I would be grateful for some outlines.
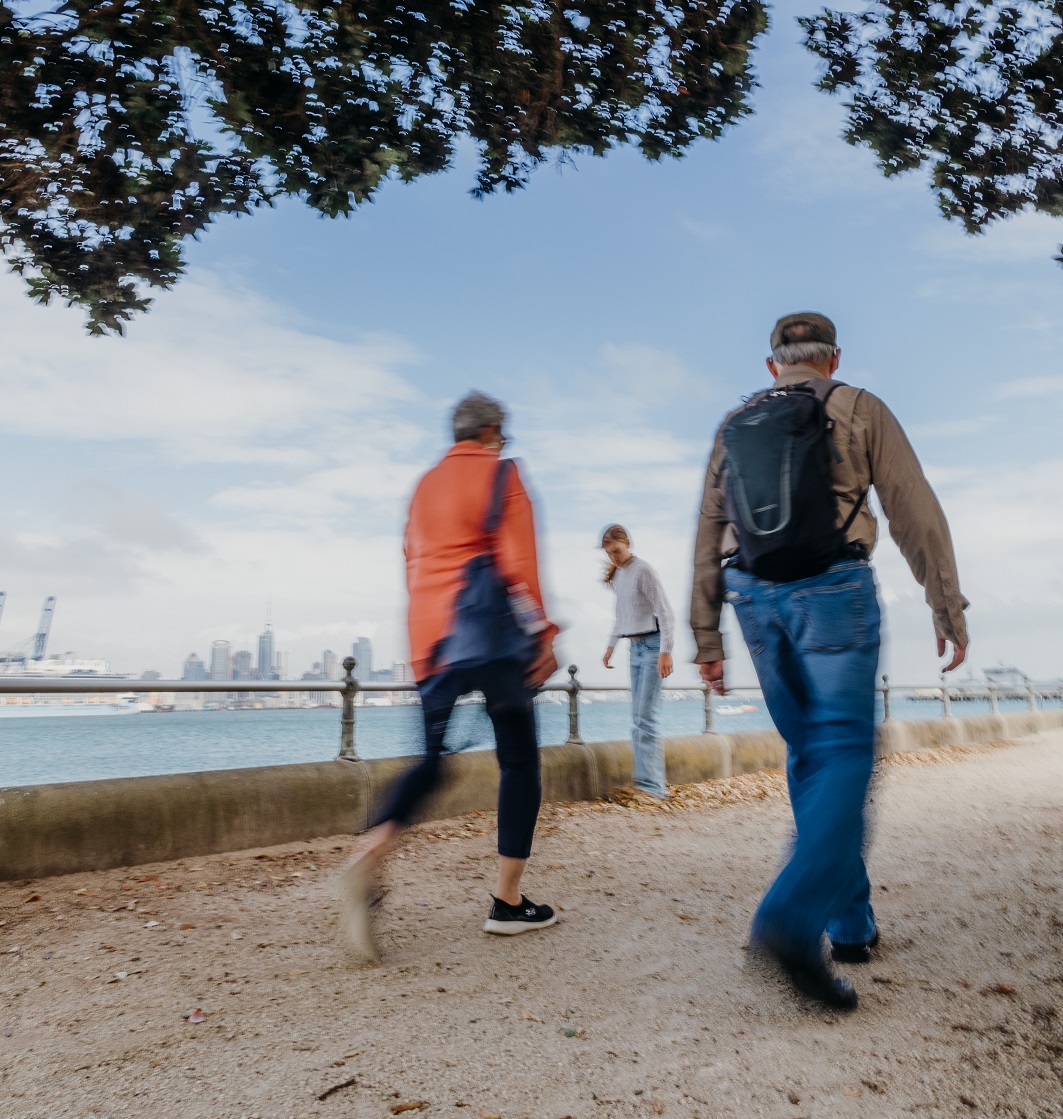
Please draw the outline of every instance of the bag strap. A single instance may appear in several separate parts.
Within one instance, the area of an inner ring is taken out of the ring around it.
[[[489,538],[493,538],[500,526],[503,511],[506,488],[510,474],[515,464],[512,459],[499,459],[494,477],[491,494],[483,524],[483,534]]]

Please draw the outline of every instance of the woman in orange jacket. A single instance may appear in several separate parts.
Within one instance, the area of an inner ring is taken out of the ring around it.
[[[533,704],[534,693],[557,668],[551,647],[558,628],[545,618],[539,581],[532,504],[514,465],[508,468],[497,531],[486,537],[485,520],[500,466],[505,414],[499,402],[475,392],[460,402],[453,413],[454,446],[419,482],[411,502],[405,536],[411,661],[424,712],[426,754],[399,782],[379,822],[365,836],[344,874],[345,924],[351,943],[370,959],[378,955],[370,921],[370,895],[375,872],[417,810],[439,784],[447,723],[459,696],[481,690],[494,731],[500,772],[498,807],[498,879],[484,932],[512,935],[555,924],[557,918],[550,906],[532,904],[520,891],[520,881],[530,852],[541,799],[538,746]],[[535,632],[525,657],[507,656],[484,663],[454,663],[447,657],[447,639],[454,633],[459,598],[467,582],[471,562],[488,552],[520,615],[523,630]]]

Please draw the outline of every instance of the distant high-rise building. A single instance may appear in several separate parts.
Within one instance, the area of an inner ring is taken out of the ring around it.
[[[265,629],[258,639],[257,677],[261,680],[275,679],[276,666],[275,661],[275,641],[271,623],[267,621]]]
[[[211,652],[210,679],[216,681],[232,680],[231,643],[225,640],[217,640],[212,643]]]
[[[369,681],[373,679],[373,647],[369,637],[359,636],[353,644],[352,649],[352,654],[355,658],[357,663],[354,672],[355,678],[361,681]]]
[[[391,673],[393,682],[398,683],[409,683],[413,681],[412,671],[409,664],[402,662],[393,662]]]
[[[197,654],[193,652],[186,659],[183,666],[182,679],[188,681],[199,681],[207,679],[207,675],[205,663]]]
[[[334,680],[339,679],[342,674],[339,670],[339,660],[336,654],[332,650],[328,649],[324,651],[322,661],[322,670],[324,678],[328,680]]]
[[[231,680],[250,680],[254,678],[253,671],[253,657],[250,650],[238,650],[232,655],[231,664]]]
[[[160,672],[153,670],[146,670],[141,675],[140,679],[143,681],[154,681],[162,679]]]
[[[323,662],[314,662],[311,669],[302,674],[301,679],[305,681],[323,681],[326,677],[323,668]],[[330,702],[330,693],[319,691],[307,691],[309,703],[323,705]]]
[[[289,655],[287,652],[277,651],[274,657],[274,665],[275,679],[282,680],[288,680],[288,667]]]

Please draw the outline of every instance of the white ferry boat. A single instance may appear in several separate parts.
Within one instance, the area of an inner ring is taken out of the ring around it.
[[[134,714],[151,709],[133,693],[79,693],[0,693],[0,718],[25,717],[91,716]],[[51,681],[65,677],[81,682],[88,678],[123,679],[111,671],[109,662],[105,660],[82,660],[67,653],[38,660],[12,660],[0,662],[0,677],[37,677]]]
[[[92,716],[139,713],[143,709],[136,695],[123,693],[97,696],[71,695],[0,695],[0,718],[20,717]]]

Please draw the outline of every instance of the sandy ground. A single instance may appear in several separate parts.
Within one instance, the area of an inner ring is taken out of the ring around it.
[[[845,969],[860,990],[861,1008],[849,1017],[810,1007],[744,965],[748,920],[789,833],[788,808],[778,773],[683,789],[670,811],[607,803],[546,809],[526,889],[562,909],[557,927],[512,939],[481,934],[493,864],[493,820],[485,815],[416,829],[392,864],[379,920],[387,959],[376,969],[357,966],[338,943],[332,894],[349,841],[342,837],[264,850],[0,886],[0,1114],[6,1119],[124,1116],[206,1119],[385,1119],[394,1114],[514,1119],[625,1117],[1063,1116],[1063,897],[1063,733],[992,748],[889,763],[875,788],[876,839],[871,865],[883,942],[871,965]]]

